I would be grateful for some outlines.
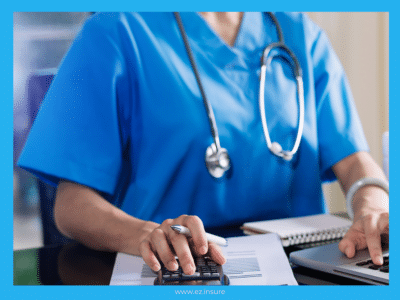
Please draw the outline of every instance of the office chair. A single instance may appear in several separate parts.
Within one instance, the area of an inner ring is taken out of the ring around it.
[[[72,241],[73,240],[67,238],[60,233],[55,224],[53,210],[55,201],[56,187],[50,185],[38,179],[38,185],[40,208],[40,213],[42,221],[43,241],[43,245],[62,244]],[[44,72],[36,73],[31,76],[28,81],[27,91],[28,99],[28,106],[29,128],[31,127],[36,116],[42,101],[49,87],[56,72],[56,70],[51,69]]]

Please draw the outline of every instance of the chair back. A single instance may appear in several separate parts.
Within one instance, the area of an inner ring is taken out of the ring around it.
[[[56,187],[50,185],[38,179],[38,185],[40,208],[40,213],[42,222],[43,242],[44,245],[61,244],[71,241],[60,233],[55,224],[53,211],[56,193]],[[55,70],[47,70],[49,71],[32,74],[28,81],[27,95],[28,97],[28,107],[29,125],[32,126],[42,102],[52,81],[55,74]]]

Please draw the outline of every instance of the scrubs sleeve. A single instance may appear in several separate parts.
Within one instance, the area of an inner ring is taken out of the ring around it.
[[[122,97],[129,97],[127,69],[124,62],[116,32],[120,29],[114,23],[113,16],[103,16],[104,21],[93,18],[87,22],[69,50],[41,106],[18,164],[50,184],[57,185],[60,179],[65,179],[85,185],[109,194],[113,194],[121,167],[124,140],[120,131],[118,99]]]
[[[331,181],[336,179],[331,167],[339,161],[352,154],[359,151],[369,151],[367,143],[355,105],[348,81],[342,66],[338,58],[334,52],[325,33],[318,28],[316,37],[311,53],[315,86],[318,138],[320,162],[320,171],[321,177],[324,182]]]

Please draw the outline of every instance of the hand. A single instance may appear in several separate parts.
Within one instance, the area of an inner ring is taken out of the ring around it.
[[[195,266],[193,258],[193,253],[196,257],[208,254],[215,262],[222,265],[226,262],[225,258],[220,247],[216,244],[207,242],[206,236],[203,224],[200,218],[196,216],[182,215],[175,219],[167,219],[142,240],[140,244],[139,249],[141,256],[153,271],[158,271],[161,267],[160,260],[168,270],[173,271],[177,270],[178,266],[175,256],[177,256],[185,274],[192,275],[195,271]],[[192,237],[188,238],[182,234],[175,232],[170,225],[182,225],[186,227],[190,230]]]
[[[379,265],[383,264],[382,250],[381,243],[384,242],[388,242],[389,226],[389,216],[388,212],[383,212],[381,213],[372,213],[357,219],[350,228],[339,244],[339,249],[350,258],[354,257],[357,250],[368,248],[370,255],[374,264]]]

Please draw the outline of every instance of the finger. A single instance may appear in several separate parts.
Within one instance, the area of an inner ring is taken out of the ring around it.
[[[174,230],[170,229],[169,228],[168,234],[168,238],[174,250],[177,257],[178,257],[179,261],[184,273],[188,275],[190,275],[194,274],[195,270],[195,266],[192,254],[189,245],[187,238],[183,235],[175,232]]]
[[[377,223],[377,227],[380,233],[383,234],[388,234],[389,232],[389,218],[388,213],[385,213],[381,215],[380,216]]]
[[[347,233],[339,243],[339,250],[343,253],[349,258],[350,258],[354,257],[356,250],[356,243],[351,239],[351,235],[347,235]]]
[[[156,256],[152,250],[149,241],[144,241],[140,244],[139,249],[140,253],[142,257],[145,262],[153,271],[158,272],[161,268],[161,266]]]
[[[342,240],[340,241],[339,246],[339,250],[345,254],[348,258],[351,258],[355,256],[357,250],[363,249],[367,247],[367,244],[366,244],[364,231],[362,227],[362,223],[363,222],[359,221],[355,223],[354,223],[346,233]]]
[[[217,244],[210,242],[208,247],[209,249],[208,253],[212,260],[221,265],[225,264],[226,263],[226,259],[222,251],[221,246],[220,248]]]
[[[199,252],[195,245],[194,244],[193,239],[191,238],[188,239],[190,249],[191,249],[193,257],[201,257],[207,254],[208,253],[204,254],[205,253],[199,253]],[[206,251],[209,251],[209,247],[208,250]]]
[[[365,236],[368,249],[372,260],[374,264],[378,265],[382,265],[383,264],[383,260],[381,244],[381,236],[380,238],[381,233],[378,228],[377,220],[376,220],[371,217],[366,217],[363,223],[365,232]]]
[[[200,218],[196,216],[184,216],[182,221],[182,225],[186,226],[190,231],[196,252],[200,254],[201,255],[205,255],[208,251],[208,244],[205,231],[204,226]]]
[[[157,253],[160,259],[166,268],[171,271],[174,271],[178,269],[178,264],[175,258],[175,256],[172,252],[168,242],[165,234],[164,231],[159,228],[155,228],[150,236],[151,245],[152,247]]]

